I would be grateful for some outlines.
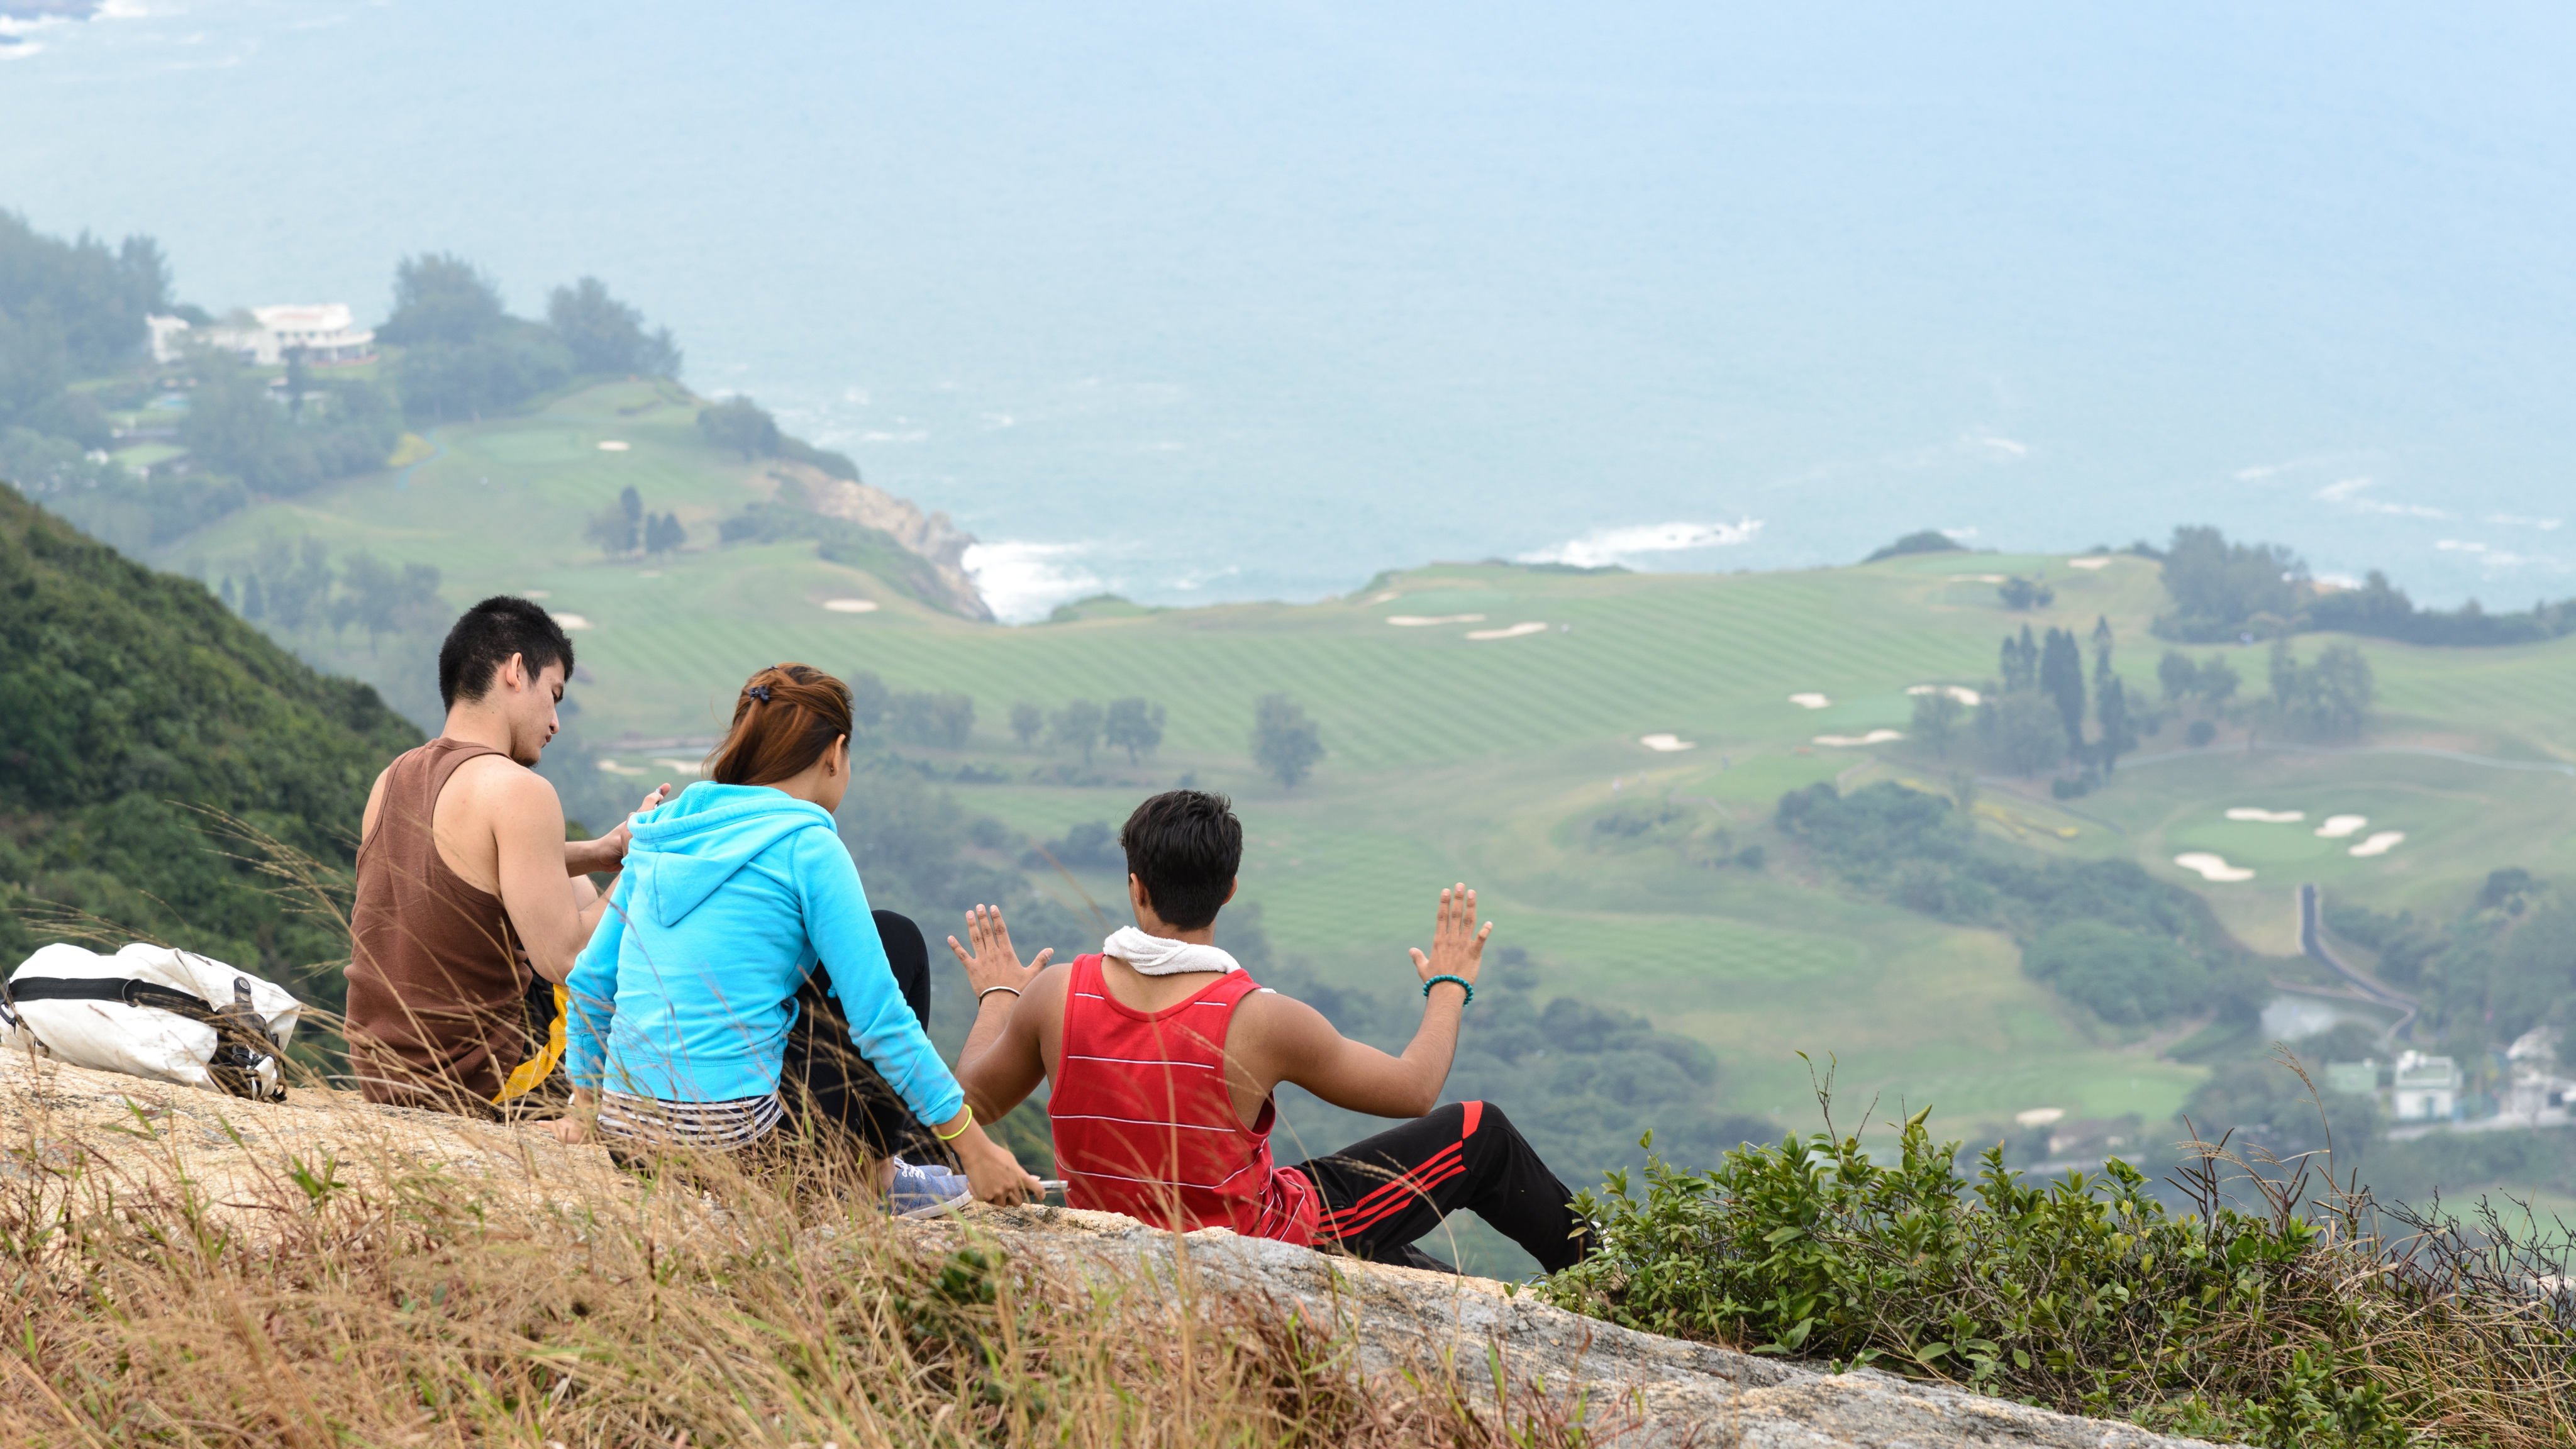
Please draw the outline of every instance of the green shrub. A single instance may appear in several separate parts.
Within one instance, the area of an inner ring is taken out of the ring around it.
[[[2071,921],[2048,927],[2025,949],[2023,966],[2032,977],[2048,982],[2067,997],[2115,1025],[2137,1025],[2165,1020],[2198,1008],[2209,994],[2209,969],[2170,940],[2150,937],[2089,921]]]
[[[2570,1422],[2566,1358],[2576,1336],[2530,1286],[2532,1269],[2498,1274],[2494,1249],[2420,1234],[2400,1253],[2357,1227],[2374,1220],[2367,1206],[2316,1222],[2297,1213],[2306,1177],[2267,1184],[2264,1213],[2224,1205],[2224,1159],[2213,1154],[2180,1174],[2197,1210],[2178,1214],[2153,1195],[2146,1175],[2114,1158],[2102,1174],[2027,1184],[1989,1148],[1972,1183],[1957,1168],[1958,1143],[1933,1143],[1924,1112],[1904,1121],[1894,1162],[1875,1161],[1857,1137],[1823,1133],[1729,1152],[1715,1171],[1685,1172],[1650,1157],[1639,1194],[1622,1172],[1584,1206],[1602,1230],[1603,1252],[1545,1285],[1553,1302],[1637,1329],[1936,1379],[2069,1412],[2121,1416],[2169,1431],[2269,1445],[2400,1446],[2426,1428],[2492,1442],[2558,1441]]]

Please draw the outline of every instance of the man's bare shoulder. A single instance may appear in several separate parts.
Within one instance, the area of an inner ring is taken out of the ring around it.
[[[560,798],[554,786],[538,773],[501,754],[489,754],[468,759],[456,768],[442,797],[442,804],[452,795],[473,814],[521,820],[530,812],[551,809],[560,814]]]
[[[1311,1045],[1321,1040],[1338,1038],[1339,1033],[1316,1007],[1268,987],[1242,998],[1235,1010],[1235,1028],[1264,1043]]]
[[[1073,969],[1072,962],[1059,960],[1050,963],[1031,979],[1022,996],[1022,1004],[1031,1006],[1039,1016],[1051,1018],[1060,1015],[1070,984]]]

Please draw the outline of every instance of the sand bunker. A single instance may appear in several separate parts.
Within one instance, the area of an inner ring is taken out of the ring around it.
[[[584,616],[578,614],[557,612],[552,616],[559,627],[567,631],[587,630],[593,627],[590,621]]]
[[[2198,873],[2207,881],[2218,883],[2240,882],[2254,878],[2255,872],[2251,869],[2231,865],[2221,855],[2205,852],[2188,852],[2175,856],[2174,863],[2178,866]]]
[[[854,614],[874,612],[880,607],[876,601],[862,598],[833,598],[823,602],[823,606],[827,611]]]
[[[2000,574],[1986,573],[1984,574],[1966,574],[1952,576],[1952,581],[1988,584],[1999,584],[2006,582],[2007,576]]]
[[[1826,734],[1814,737],[1813,743],[1833,747],[1859,747],[1895,741],[1904,738],[1903,733],[1893,729],[1873,729],[1864,735],[1852,736]]]
[[[1363,601],[1365,605],[1373,606],[1394,601],[1402,596],[1399,591],[1390,590],[1378,593]]]
[[[1907,688],[1906,693],[1911,696],[1929,695],[1937,692],[1946,694],[1951,698],[1966,706],[1975,707],[1981,703],[1981,696],[1977,690],[1963,686],[1949,685],[1918,684]]]
[[[1787,696],[1790,702],[1803,708],[1817,710],[1828,708],[1832,702],[1830,698],[1822,693],[1802,692]]]
[[[2077,569],[2096,570],[2106,567],[2111,560],[2108,556],[2095,556],[2097,557],[2078,558],[2069,560],[2070,566]]]
[[[1516,638],[1546,632],[1549,626],[1543,622],[1532,621],[1519,623],[1502,628],[1469,631],[1464,637],[1470,640],[1481,641]]]
[[[2225,811],[2225,817],[2232,821],[2277,824],[2298,823],[2306,818],[2303,811],[2276,811],[2255,807],[2234,807]]]
[[[2341,839],[2356,834],[2368,824],[2367,816],[2344,814],[2329,817],[2313,832],[2318,838],[2331,839]]]
[[[2015,1114],[2015,1122],[2026,1127],[2038,1127],[2052,1125],[2065,1117],[2066,1109],[2051,1107],[2040,1107],[2021,1111]]]
[[[1695,742],[1683,740],[1671,733],[1652,733],[1640,737],[1639,743],[1648,749],[1659,752],[1677,752],[1696,748]]]
[[[551,592],[543,589],[529,589],[522,592],[522,597],[540,601],[552,598]]]
[[[622,765],[614,759],[603,758],[597,762],[597,768],[603,773],[621,776],[641,776],[647,772],[641,767],[634,767]]]
[[[677,774],[693,776],[700,774],[704,767],[703,761],[694,761],[666,758],[654,758],[652,764]]]
[[[2373,857],[2385,854],[2406,839],[2406,833],[2401,831],[2382,831],[2374,834],[2349,849],[2348,854],[2355,857]]]
[[[598,443],[597,447],[600,451],[613,452],[621,452],[628,451],[631,446],[628,442],[619,440],[605,440]]]
[[[1481,613],[1467,613],[1463,614],[1436,616],[1408,615],[1390,615],[1384,622],[1397,627],[1421,627],[1483,622],[1487,616]]]

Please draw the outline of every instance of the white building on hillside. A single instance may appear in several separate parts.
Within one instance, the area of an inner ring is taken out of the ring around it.
[[[154,361],[165,365],[179,361],[190,347],[203,346],[230,352],[247,362],[264,366],[279,366],[291,350],[302,348],[307,362],[316,365],[362,362],[374,358],[374,333],[357,327],[348,304],[279,304],[251,309],[251,325],[217,323],[200,329],[173,315],[148,318]]]
[[[2451,1057],[2408,1051],[2401,1053],[2395,1065],[2392,1091],[2395,1118],[2402,1122],[2448,1121],[2456,1115],[2459,1093],[2464,1082],[2463,1073]]]

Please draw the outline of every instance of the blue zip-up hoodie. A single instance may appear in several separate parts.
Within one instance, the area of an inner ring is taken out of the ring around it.
[[[568,978],[567,1069],[574,1084],[670,1101],[717,1102],[762,1096],[777,1088],[797,990],[820,961],[863,1055],[925,1124],[945,1123],[963,1106],[964,1096],[897,988],[854,864],[826,810],[772,788],[701,782],[633,821],[631,844],[609,908]]]

